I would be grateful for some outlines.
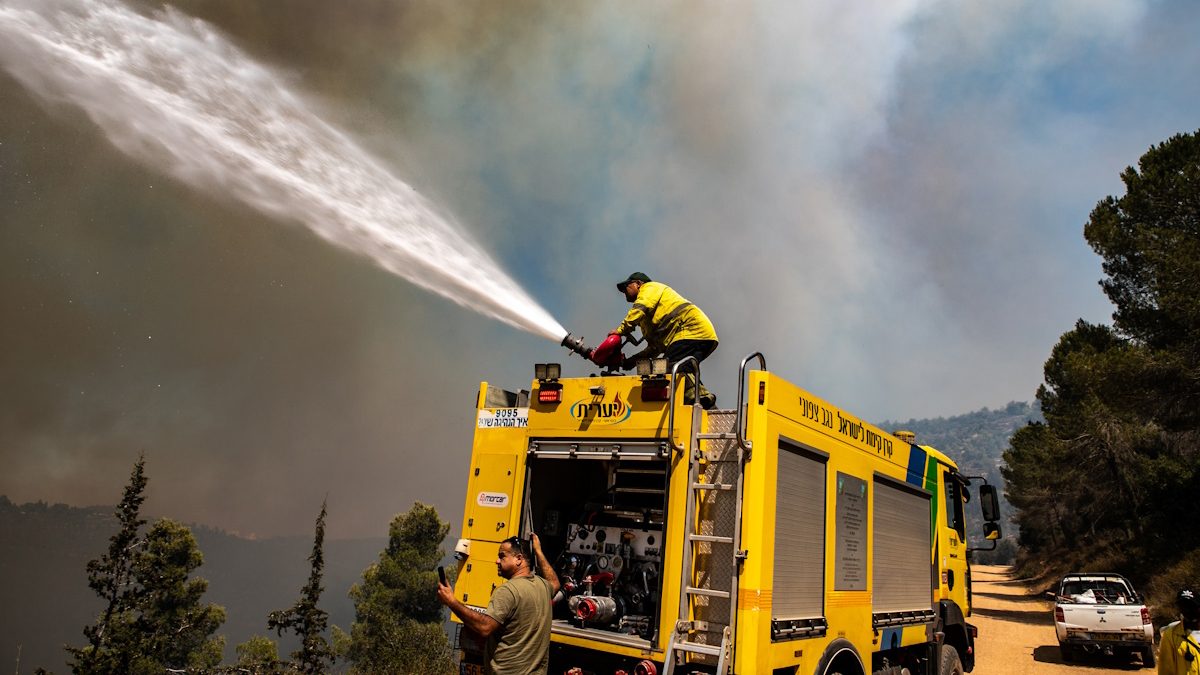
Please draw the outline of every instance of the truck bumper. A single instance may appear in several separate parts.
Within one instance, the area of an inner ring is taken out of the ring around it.
[[[1083,648],[1091,651],[1097,649],[1143,649],[1149,646],[1153,647],[1153,642],[1145,639],[1099,639],[1070,638],[1060,641],[1060,646],[1067,647]]]

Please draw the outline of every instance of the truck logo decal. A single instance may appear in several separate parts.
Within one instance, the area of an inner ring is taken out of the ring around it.
[[[629,418],[632,412],[631,406],[621,399],[619,392],[611,403],[596,402],[592,399],[581,399],[572,404],[570,410],[571,416],[576,419],[585,419],[592,418],[598,420],[603,420],[605,424],[617,424]]]
[[[494,507],[501,508],[508,507],[509,497],[506,493],[480,492],[477,497],[477,504],[482,507]]]

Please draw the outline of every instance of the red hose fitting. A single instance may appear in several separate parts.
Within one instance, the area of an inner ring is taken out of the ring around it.
[[[636,665],[634,671],[634,675],[658,675],[657,665],[653,662],[648,660],[643,660]]]
[[[577,609],[577,616],[584,621],[588,621],[594,618],[598,613],[598,607],[594,599],[590,598],[585,598],[579,602]]]

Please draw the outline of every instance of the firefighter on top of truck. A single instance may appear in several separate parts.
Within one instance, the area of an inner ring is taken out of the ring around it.
[[[638,358],[651,358],[663,353],[671,364],[692,355],[700,363],[717,348],[718,340],[714,327],[702,310],[665,284],[654,282],[643,272],[634,272],[626,279],[617,283],[617,287],[633,306],[618,329],[611,331],[610,335],[630,335],[635,328],[640,328],[647,345],[644,350],[626,360],[625,367],[630,368]],[[684,404],[693,404],[695,365],[689,362],[680,367],[679,372],[685,373]],[[716,397],[697,381],[701,405],[709,410],[716,404]]]

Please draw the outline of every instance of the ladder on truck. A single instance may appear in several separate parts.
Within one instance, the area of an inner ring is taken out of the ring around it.
[[[717,675],[729,675],[733,665],[733,643],[736,625],[738,576],[747,552],[741,550],[741,516],[744,462],[749,458],[750,443],[742,437],[742,392],[746,363],[756,355],[765,370],[765,361],[760,353],[743,359],[739,379],[739,401],[736,409],[708,411],[706,430],[700,431],[703,414],[699,406],[693,405],[690,437],[684,446],[675,445],[673,433],[673,400],[668,428],[671,447],[686,454],[689,473],[685,517],[685,537],[682,568],[684,574],[677,621],[668,643],[664,674],[689,673],[691,665],[715,667]],[[675,364],[672,376],[674,382],[680,364]]]

